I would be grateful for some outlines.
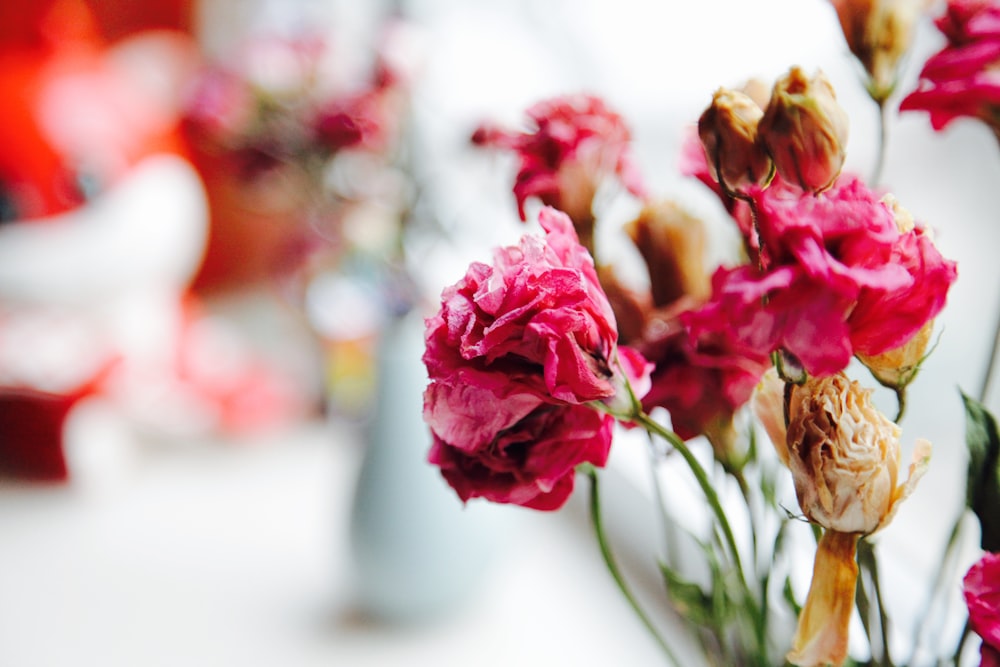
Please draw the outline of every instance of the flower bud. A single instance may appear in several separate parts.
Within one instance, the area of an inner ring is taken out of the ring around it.
[[[771,161],[757,140],[757,125],[764,112],[746,93],[720,88],[715,92],[711,105],[703,112],[698,122],[698,131],[706,156],[711,176],[731,190],[739,190],[749,185],[763,185],[770,181],[773,170]]]
[[[830,0],[836,11],[849,49],[865,69],[870,77],[869,92],[875,101],[884,102],[895,88],[899,61],[910,47],[917,21],[929,3],[925,0]]]
[[[902,345],[877,355],[870,356],[858,353],[857,357],[871,372],[874,377],[884,386],[894,389],[903,389],[915,378],[928,347],[933,329],[933,320],[930,320],[908,341]]]
[[[908,479],[903,485],[898,481],[900,462],[899,427],[875,409],[870,399],[871,391],[841,374],[821,378],[812,377],[802,385],[793,387],[789,403],[789,423],[787,431],[788,460],[801,510],[808,519],[826,528],[845,533],[869,534],[886,525],[892,518],[900,502],[908,496],[925,470],[930,454],[930,443],[918,440]]]
[[[683,296],[689,296],[699,301],[708,297],[711,289],[710,277],[704,265],[707,242],[707,233],[703,221],[689,214],[674,202],[665,200],[645,205],[637,218],[626,225],[625,229],[642,256],[648,269],[654,307],[667,307]]]
[[[836,100],[834,89],[823,73],[819,72],[810,80],[799,67],[793,67],[787,75],[777,81],[772,91],[771,99],[757,128],[759,138],[770,156],[779,175],[785,180],[798,185],[805,191],[820,192],[832,186],[843,166],[848,132],[848,116]]]

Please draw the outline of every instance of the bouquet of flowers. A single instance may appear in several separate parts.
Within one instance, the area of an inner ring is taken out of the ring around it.
[[[677,202],[652,199],[630,153],[628,123],[599,98],[581,94],[546,99],[527,110],[528,127],[519,131],[484,123],[472,137],[474,144],[513,153],[519,166],[513,190],[522,220],[537,220],[542,232],[495,251],[491,264],[474,262],[459,281],[443,290],[439,311],[426,322],[424,417],[434,437],[429,458],[464,502],[476,498],[551,512],[568,501],[578,476],[587,480],[596,539],[608,568],[639,617],[662,647],[668,664],[682,663],[621,575],[602,520],[599,483],[614,440],[647,434],[654,467],[685,475],[699,490],[702,525],[668,509],[673,488],[654,475],[667,534],[699,557],[663,556],[660,563],[666,597],[696,635],[708,665],[960,664],[970,637],[980,636],[982,665],[1000,665],[1000,441],[995,420],[979,399],[962,394],[968,416],[966,509],[979,520],[983,555],[963,577],[969,621],[960,636],[894,656],[889,632],[892,612],[883,593],[875,537],[888,526],[931,462],[931,443],[903,434],[907,390],[934,346],[935,324],[957,275],[956,265],[937,250],[931,228],[878,186],[884,142],[871,178],[843,172],[849,121],[825,75],[793,66],[777,82],[716,89],[680,157],[681,170],[713,190],[740,235],[742,261],[710,271],[704,265],[704,225]],[[929,111],[935,130],[964,115],[1000,128],[1000,4],[983,0],[952,0],[936,23],[950,43],[924,65],[918,88],[903,99],[900,109]],[[866,87],[885,125],[902,58],[926,2],[834,0],[847,43],[865,73]],[[608,188],[622,188],[642,202],[641,213],[624,228],[644,264],[645,281],[639,287],[603,258],[595,201]],[[923,623],[941,592],[960,577],[954,551],[960,518],[944,551],[939,575],[929,588]],[[797,591],[793,576],[804,549],[812,553],[811,583]],[[883,415],[871,398],[877,384],[898,398],[894,416]],[[850,631],[858,619],[864,640]],[[907,467],[903,446],[913,451]]]

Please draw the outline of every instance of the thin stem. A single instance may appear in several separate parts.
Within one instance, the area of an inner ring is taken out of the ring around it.
[[[882,595],[877,563],[873,545],[866,540],[861,540],[859,544],[858,555],[859,564],[867,573],[870,579],[879,620],[882,650],[883,650],[881,663],[888,667],[895,667],[891,657],[889,641],[889,621]]]
[[[591,496],[590,511],[592,521],[601,554],[608,569],[619,589],[629,604],[668,658],[669,662],[678,667],[681,664],[665,640],[639,604],[626,582],[611,551],[603,525],[601,511],[598,475],[594,468],[588,466],[586,473],[590,479]]]
[[[758,270],[764,271],[763,258],[763,241],[760,230],[759,223],[759,215],[756,203],[753,197],[730,188],[722,176],[721,159],[722,151],[717,151],[714,160],[714,166],[716,171],[717,181],[724,195],[730,199],[736,201],[741,201],[747,204],[750,212],[751,220],[751,225],[755,235],[757,243],[757,252],[756,265]]]
[[[985,403],[991,385],[993,374],[993,368],[997,359],[998,353],[998,348],[1000,348],[1000,313],[998,313],[998,318],[995,327],[994,337],[988,359],[978,398],[980,403]]]
[[[893,388],[897,401],[897,413],[894,422],[898,424],[900,423],[905,414],[907,406],[907,402],[906,385]]]
[[[948,570],[947,565],[951,559],[958,544],[958,538],[961,532],[964,516],[963,512],[958,518],[954,524],[943,552],[936,576],[922,614],[916,625],[915,637],[917,642],[911,657],[917,654],[923,643],[923,639],[930,634],[928,626],[930,619],[930,611],[935,607],[934,603],[943,590],[945,574]]]
[[[644,412],[640,412],[635,418],[647,431],[652,432],[668,441],[683,457],[691,470],[706,497],[722,531],[738,574],[745,590],[749,590],[736,541],[727,517],[716,492],[709,479],[705,470],[693,455],[685,443],[674,433],[661,425]]]
[[[888,140],[888,109],[886,103],[886,99],[875,99],[879,109],[878,138],[876,160],[870,182],[871,187],[877,187],[881,178],[884,167],[884,163]]]
[[[967,621],[963,629],[961,636],[957,645],[955,653],[952,659],[952,664],[958,667],[966,643],[972,633],[969,621]]]

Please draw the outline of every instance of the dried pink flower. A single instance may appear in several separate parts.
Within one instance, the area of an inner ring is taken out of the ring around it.
[[[1000,554],[987,553],[968,570],[963,581],[964,595],[968,610],[970,627],[982,638],[981,659],[981,667],[997,667],[1000,663]]]
[[[718,271],[713,280],[713,298],[690,322],[695,331],[729,330],[740,347],[749,353],[766,354],[782,348],[796,356],[810,374],[829,375],[845,368],[854,353],[879,354],[907,342],[943,309],[947,293],[956,276],[955,263],[943,258],[923,229],[916,228],[904,233],[898,229],[891,206],[875,197],[859,179],[847,175],[820,198],[805,194],[779,180],[756,194],[765,270],[747,265]]]
[[[470,447],[460,441],[453,444],[435,434],[428,461],[440,468],[443,476],[464,502],[478,496],[493,502],[515,504],[539,510],[556,510],[564,504],[573,490],[575,466],[585,462],[598,466],[605,465],[611,445],[614,418],[586,406],[571,406],[544,404],[506,428],[496,432],[492,439],[476,447]]]
[[[900,111],[920,110],[928,112],[934,130],[941,130],[958,117],[978,118],[996,131],[1000,128],[1000,42],[1000,4],[986,0],[949,0],[945,14],[936,19],[935,24],[948,40],[948,44],[925,62],[920,74],[917,88],[903,99],[900,105]]]
[[[610,443],[611,411],[625,418],[630,414],[631,398],[624,394],[627,380],[638,397],[648,386],[651,367],[636,351],[617,347],[617,329],[610,305],[600,286],[591,257],[579,243],[568,215],[546,207],[538,217],[546,237],[526,235],[518,245],[496,250],[493,265],[474,263],[462,280],[444,290],[440,312],[427,320],[425,362],[430,382],[424,394],[424,417],[435,437],[430,457],[463,499],[479,496],[541,509],[554,509],[563,503],[572,488],[572,469],[581,462],[603,465]],[[585,404],[603,401],[604,408]]]
[[[529,108],[526,113],[533,127],[526,132],[509,131],[490,125],[480,126],[473,135],[473,143],[512,150],[518,154],[520,164],[514,187],[520,217],[526,220],[525,203],[528,198],[537,197],[542,203],[564,211],[576,222],[590,218],[593,197],[602,181],[611,176],[617,176],[629,191],[638,196],[645,196],[645,188],[629,150],[630,132],[622,117],[607,107],[601,99],[592,95],[578,94],[542,101]]]

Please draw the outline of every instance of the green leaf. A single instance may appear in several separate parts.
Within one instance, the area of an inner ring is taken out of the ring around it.
[[[666,564],[661,563],[660,568],[670,600],[677,612],[689,621],[701,627],[714,628],[717,621],[712,598],[708,595],[696,584],[686,580]]]
[[[966,416],[966,442],[969,454],[966,494],[966,504],[978,517],[981,527],[981,545],[983,549],[993,552],[1000,551],[1000,439],[995,419],[980,402],[962,393]]]

